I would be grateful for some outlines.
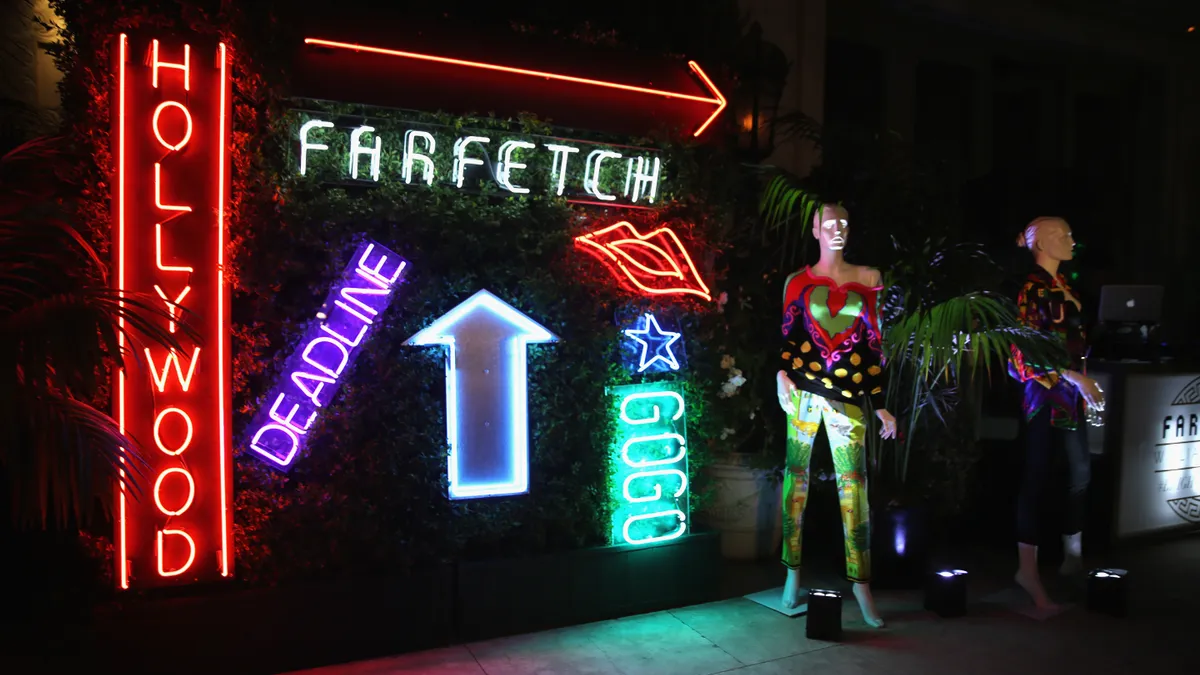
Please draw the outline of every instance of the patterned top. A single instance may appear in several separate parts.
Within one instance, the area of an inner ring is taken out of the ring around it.
[[[1031,363],[1013,346],[1008,373],[1024,385],[1023,407],[1026,419],[1031,419],[1046,406],[1050,406],[1052,427],[1074,429],[1078,427],[1082,410],[1082,397],[1077,388],[1062,378],[1061,371],[1069,369],[1080,371],[1087,353],[1086,335],[1082,312],[1065,294],[1071,290],[1063,274],[1053,276],[1039,265],[1027,277],[1018,296],[1018,318],[1024,325],[1054,334],[1065,342],[1069,362],[1048,364]]]
[[[878,302],[879,289],[852,282],[838,286],[832,279],[814,275],[808,267],[788,278],[785,287],[782,329],[784,342],[781,352],[783,367],[797,388],[824,397],[846,400],[871,395],[882,401],[885,387]]]

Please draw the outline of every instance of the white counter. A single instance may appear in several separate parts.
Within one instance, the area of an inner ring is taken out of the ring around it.
[[[1089,428],[1092,452],[1114,456],[1117,475],[1114,534],[1116,539],[1177,529],[1200,528],[1200,372],[1175,371],[1168,366],[1117,364],[1093,364],[1092,374],[1105,390],[1109,400],[1107,422],[1103,428]]]

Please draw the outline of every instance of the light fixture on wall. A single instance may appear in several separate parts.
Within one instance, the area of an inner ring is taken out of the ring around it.
[[[750,162],[759,162],[771,155],[774,148],[774,121],[790,67],[786,57],[779,47],[763,40],[761,24],[755,22],[743,38],[739,51],[739,60],[741,79],[734,110],[738,127],[738,146]]]

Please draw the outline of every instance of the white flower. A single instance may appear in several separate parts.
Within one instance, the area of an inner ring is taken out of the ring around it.
[[[736,375],[730,379],[727,384],[732,385],[735,389],[741,387],[746,382],[746,378],[745,378],[740,375]]]
[[[727,382],[722,385],[719,397],[726,398],[736,395],[738,391],[738,387],[730,382]]]
[[[729,437],[735,435],[736,430],[731,428],[724,428],[721,433],[720,440],[725,440]]]

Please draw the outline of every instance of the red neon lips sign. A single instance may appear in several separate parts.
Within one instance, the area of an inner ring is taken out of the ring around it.
[[[692,294],[711,301],[710,291],[701,279],[693,261],[676,234],[668,227],[660,227],[644,235],[628,222],[622,222],[576,238],[575,243],[604,262],[618,279],[626,280],[648,295]]]

